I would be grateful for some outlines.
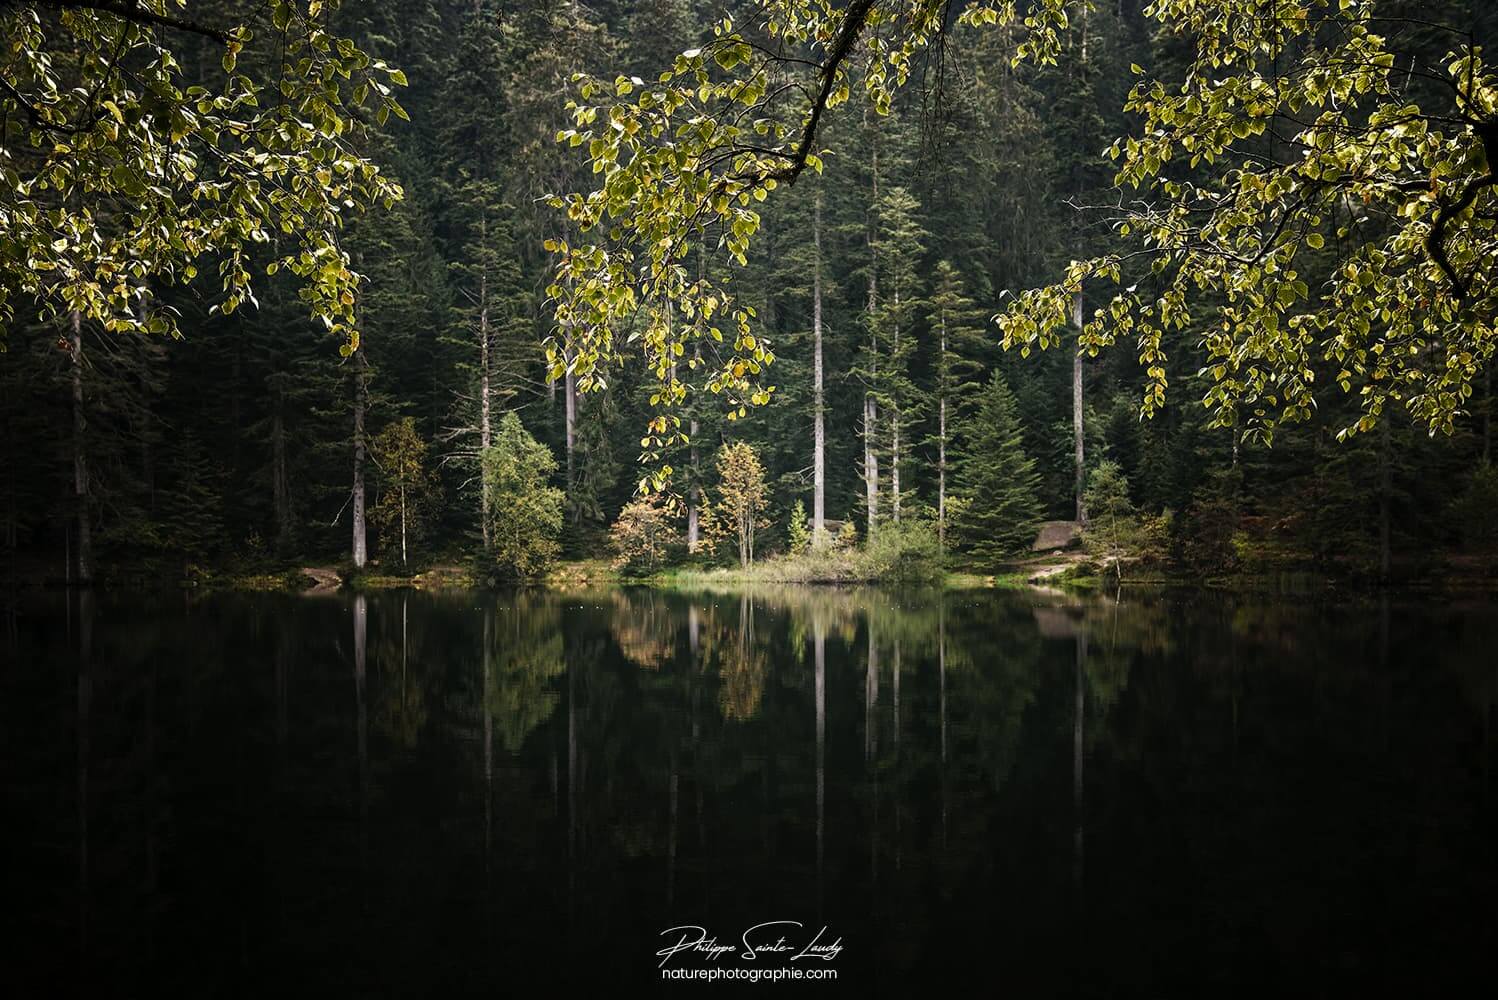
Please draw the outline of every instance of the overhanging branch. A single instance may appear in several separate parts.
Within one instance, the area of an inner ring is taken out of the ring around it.
[[[231,39],[230,32],[170,14],[155,11],[145,6],[141,0],[33,0],[41,5],[60,10],[89,10],[109,14],[134,23],[161,26],[209,38],[226,45]]]
[[[765,173],[763,178],[793,183],[805,168],[818,132],[821,118],[830,98],[839,67],[846,59],[869,17],[874,5],[874,0],[857,0],[848,9],[843,25],[827,59],[822,65],[820,86],[803,129],[801,139],[785,166]]]

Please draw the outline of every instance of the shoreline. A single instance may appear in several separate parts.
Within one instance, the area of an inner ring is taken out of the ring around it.
[[[1451,593],[1498,592],[1498,572],[1473,572],[1471,567],[1448,574],[1428,574],[1384,582],[1361,577],[1331,575],[1300,569],[1203,577],[1185,573],[1137,572],[1120,581],[1100,574],[1097,566],[1079,558],[1019,560],[987,573],[964,569],[947,570],[940,578],[894,580],[839,573],[822,575],[807,572],[805,561],[769,560],[748,569],[676,567],[649,574],[630,574],[597,559],[560,562],[541,579],[490,587],[468,569],[450,563],[430,566],[408,576],[377,571],[346,577],[334,566],[296,566],[240,573],[209,569],[171,579],[159,573],[123,573],[94,582],[92,589],[102,592],[141,588],[180,591],[299,594],[309,596],[401,590],[440,591],[502,590],[517,586],[563,593],[600,587],[640,587],[664,590],[708,590],[765,586],[929,588],[948,590],[1056,590],[1077,593],[1139,588],[1247,593],[1318,594]],[[80,589],[61,579],[19,575],[0,580],[0,589],[8,593]]]

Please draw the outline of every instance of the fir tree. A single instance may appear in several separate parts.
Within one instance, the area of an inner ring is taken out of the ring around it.
[[[990,566],[1031,543],[1042,509],[1037,494],[1039,483],[1034,461],[1026,453],[1015,400],[1004,379],[995,372],[982,394],[979,405],[964,429],[962,450],[956,463],[955,495],[962,501],[951,526],[951,536],[979,565]]]

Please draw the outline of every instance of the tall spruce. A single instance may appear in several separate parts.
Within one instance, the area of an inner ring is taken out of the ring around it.
[[[961,500],[961,509],[950,527],[955,544],[981,566],[990,566],[1024,548],[1033,540],[1035,527],[1043,515],[1034,460],[1027,454],[1015,399],[1002,375],[994,372],[982,393],[975,411],[965,424],[961,449],[956,462],[954,492]]]

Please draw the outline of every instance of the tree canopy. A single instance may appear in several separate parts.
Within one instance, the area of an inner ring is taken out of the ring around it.
[[[1165,335],[1202,319],[1209,328],[1195,349],[1214,423],[1268,440],[1279,423],[1307,419],[1330,385],[1360,397],[1361,413],[1344,431],[1366,430],[1389,405],[1399,403],[1434,429],[1450,430],[1494,344],[1494,142],[1498,142],[1498,85],[1469,38],[1384,0],[1154,0],[1143,13],[1187,47],[1181,66],[1143,69],[1126,102],[1140,128],[1112,144],[1118,194],[1107,220],[1131,248],[1077,260],[1051,283],[1020,293],[997,318],[1005,347],[1046,348],[1060,343],[1077,289],[1101,280],[1121,287],[1086,322],[1080,345],[1091,354],[1128,337],[1148,375],[1139,409],[1154,414],[1167,395]],[[553,376],[572,371],[585,390],[603,387],[611,363],[637,349],[659,384],[643,448],[653,458],[686,437],[677,409],[693,388],[726,395],[731,417],[771,398],[765,372],[776,352],[754,328],[755,311],[730,293],[732,266],[744,267],[761,221],[759,205],[781,185],[823,168],[826,112],[857,97],[883,116],[917,64],[938,69],[949,35],[964,28],[1000,29],[1013,62],[1056,63],[1071,19],[1089,15],[1090,0],[974,3],[954,18],[941,0],[859,0],[840,7],[812,0],[759,0],[742,21],[724,16],[707,44],[684,51],[655,78],[578,76],[579,96],[559,140],[583,150],[597,184],[553,199],[567,214],[571,236],[547,243],[555,256]],[[1437,67],[1400,56],[1414,32],[1446,34],[1449,55]],[[714,281],[690,262],[719,255],[730,266]]]
[[[356,314],[360,279],[340,236],[346,217],[378,202],[388,208],[403,193],[362,148],[363,116],[406,115],[392,93],[405,76],[328,28],[337,0],[267,0],[251,5],[213,5],[200,21],[183,0],[126,0],[88,3],[48,0],[6,5],[0,35],[0,329],[12,318],[18,296],[34,303],[42,317],[76,313],[112,332],[178,333],[180,312],[158,293],[163,286],[189,285],[225,315],[253,302],[258,281],[284,267],[298,276],[305,308],[352,351],[360,341]],[[184,53],[189,44],[211,49],[217,58],[193,59]],[[216,266],[216,279],[198,274]]]

